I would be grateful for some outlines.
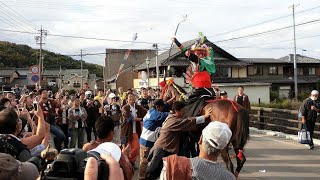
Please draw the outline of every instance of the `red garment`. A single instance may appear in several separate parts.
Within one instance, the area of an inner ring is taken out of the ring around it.
[[[140,147],[138,134],[137,133],[133,133],[132,136],[132,140],[129,140],[128,143],[129,143],[131,147],[131,151],[129,155],[129,161],[134,164],[139,154]]]
[[[166,169],[166,176],[167,180],[176,180],[180,179],[187,180],[191,180],[192,178],[191,167],[191,163],[189,159],[188,158],[175,155],[171,155],[162,159],[167,162]]]
[[[192,82],[192,86],[195,88],[212,88],[211,78],[210,74],[206,71],[201,71],[203,72],[195,72],[193,76]]]

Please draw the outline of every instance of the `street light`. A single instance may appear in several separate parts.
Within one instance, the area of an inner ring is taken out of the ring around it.
[[[149,88],[149,68],[150,60],[147,56],[146,62],[147,68],[147,73],[148,81],[147,85]]]

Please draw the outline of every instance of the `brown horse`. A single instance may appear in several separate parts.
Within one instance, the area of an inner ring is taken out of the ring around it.
[[[234,167],[229,155],[229,144],[222,152],[222,157],[228,169],[237,177],[244,164],[246,159],[243,153],[243,149],[249,138],[249,112],[244,108],[238,104],[232,101],[228,100],[216,99],[218,100],[210,100],[202,109],[201,113],[203,116],[205,109],[210,108],[212,109],[212,113],[210,117],[210,121],[219,121],[227,124],[233,133],[230,141],[236,154],[237,166],[235,173],[234,171]],[[185,100],[186,92],[182,88],[172,82],[168,87],[164,94],[163,99],[166,100],[170,99],[174,95],[177,100]],[[207,124],[206,124],[198,129],[198,134],[201,134],[202,130]]]

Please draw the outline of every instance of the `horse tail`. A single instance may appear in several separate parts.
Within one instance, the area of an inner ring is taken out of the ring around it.
[[[235,135],[235,137],[240,137],[236,144],[236,147],[240,149],[244,149],[243,148],[249,139],[249,113],[247,109],[240,107],[237,114],[237,132]]]

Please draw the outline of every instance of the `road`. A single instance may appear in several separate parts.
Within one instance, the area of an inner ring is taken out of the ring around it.
[[[306,147],[292,140],[288,140],[283,138],[268,136],[268,135],[252,133],[251,138],[249,142],[246,147],[245,154],[247,158],[247,162],[245,164],[242,172],[239,177],[240,180],[296,180],[301,179],[308,180],[315,179],[320,180],[320,148],[318,145],[314,150],[310,150]]]
[[[314,150],[310,150],[306,147],[292,140],[288,140],[283,138],[269,136],[263,134],[251,133],[250,141],[248,143],[245,149],[245,153],[247,160],[242,171],[240,172],[239,180],[298,180],[302,179],[307,180],[320,180],[320,147],[316,146]],[[136,169],[134,179],[137,179],[138,170]],[[137,168],[139,165],[137,159]],[[234,162],[235,166],[237,164]],[[220,158],[219,162],[220,161],[222,163]]]

